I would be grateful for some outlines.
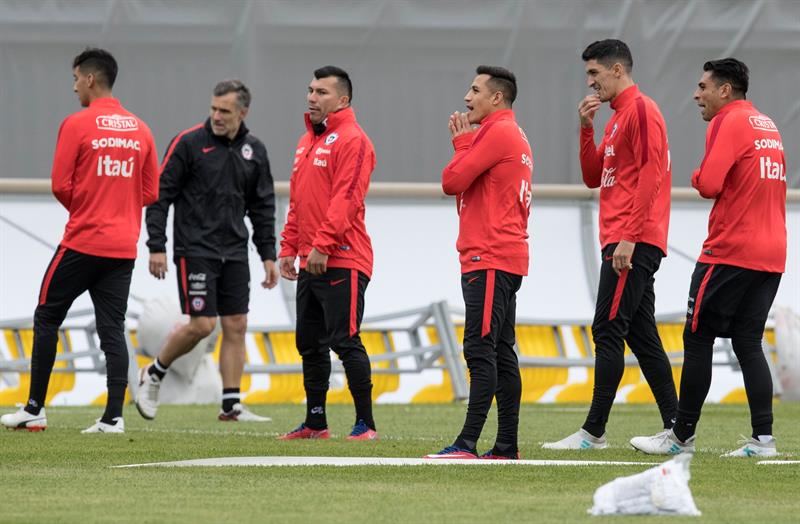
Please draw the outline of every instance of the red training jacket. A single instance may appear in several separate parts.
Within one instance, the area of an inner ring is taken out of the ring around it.
[[[666,124],[656,103],[639,91],[638,86],[633,85],[618,95],[610,104],[614,112],[605,129],[605,134],[598,148],[594,147],[594,128],[580,128],[580,159],[584,183],[590,188],[601,187],[600,198],[599,225],[601,247],[624,240],[637,243],[642,242],[657,246],[666,256],[671,196],[671,171]]]
[[[787,189],[784,150],[780,133],[771,119],[757,110],[748,100],[739,100],[726,104],[714,117],[707,127],[705,156],[699,169],[693,172],[692,184],[704,198],[716,199],[709,217],[708,236],[703,245],[699,262],[711,264],[724,264],[765,272],[783,273],[785,269],[787,242],[785,207]]]
[[[446,194],[455,195],[459,217],[459,234],[456,247],[460,254],[462,273],[483,269],[495,269],[522,276],[528,275],[529,260],[527,227],[531,203],[531,183],[533,168],[532,152],[525,133],[518,125],[511,109],[497,111],[485,117],[477,131],[458,136],[453,139],[455,154],[442,173],[442,188]]]
[[[150,129],[144,122],[124,108],[116,98],[101,98],[93,100],[89,107],[65,118],[59,130],[52,170],[52,191],[56,198],[70,212],[61,245],[84,254],[112,258],[135,259],[137,252],[137,243],[141,229],[142,208],[156,201],[158,196],[158,168],[155,144]]]
[[[328,115],[326,131],[319,136],[315,135],[308,114],[304,115],[307,132],[299,138],[290,184],[290,201],[287,221],[283,231],[279,257],[300,256],[300,268],[305,268],[306,259],[312,248],[329,255],[327,267],[357,269],[371,279],[373,260],[371,240],[366,230],[364,200],[367,193],[371,174],[376,164],[373,144],[358,124],[352,107]]]

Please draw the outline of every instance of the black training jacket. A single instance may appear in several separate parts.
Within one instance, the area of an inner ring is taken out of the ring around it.
[[[276,260],[274,186],[265,145],[250,133],[243,122],[234,140],[214,135],[208,118],[204,124],[199,124],[178,134],[170,143],[161,166],[158,201],[146,209],[146,224],[149,238],[147,244],[151,253],[166,252],[166,225],[169,206],[174,203],[174,256],[179,257],[195,257],[227,260],[247,260],[247,229],[243,220],[246,213],[250,218],[253,228],[253,241],[262,260]]]

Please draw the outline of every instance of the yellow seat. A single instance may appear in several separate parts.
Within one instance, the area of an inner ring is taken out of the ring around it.
[[[581,383],[571,384],[562,389],[556,396],[555,401],[561,403],[572,402],[590,402],[592,398],[594,383],[594,366],[587,368],[587,380]],[[594,354],[595,348],[590,326],[572,326],[574,339],[583,358],[594,358]],[[620,387],[632,384],[638,384],[641,380],[641,374],[637,365],[626,366],[619,385]],[[625,350],[625,356],[632,354],[626,343]]]
[[[561,356],[559,349],[562,342],[559,327],[534,325],[516,325],[516,337],[520,355],[535,357],[557,357]],[[537,402],[551,387],[567,383],[568,369],[564,367],[525,367],[520,370],[522,381],[522,402]]]
[[[303,403],[305,399],[302,371],[292,373],[271,373],[269,389],[254,391],[245,398],[246,402],[252,404],[281,403]],[[256,334],[255,340],[264,363],[281,364],[301,364],[302,360],[296,347],[295,332],[276,332]],[[267,343],[271,347],[274,359],[270,358]]]
[[[672,353],[683,353],[683,339],[684,323],[660,323],[657,327],[664,349],[668,356]],[[655,401],[652,391],[645,380],[632,389],[626,397],[626,401],[630,403],[654,403]],[[680,382],[682,367],[678,366],[672,366],[672,373],[677,392],[680,388]]]
[[[391,332],[375,331],[363,331],[360,335],[367,352],[370,355],[380,355],[394,352],[394,342]],[[375,402],[381,394],[396,391],[399,387],[400,378],[398,374],[372,374],[372,380],[373,386],[372,393],[372,397]],[[348,403],[352,402],[352,398],[348,388],[344,387],[329,391],[327,398],[328,403],[334,404],[339,403]],[[394,365],[389,361],[384,361],[371,364],[373,369],[378,368],[387,369]]]
[[[419,390],[410,401],[413,403],[444,403],[453,402],[454,398],[452,380],[448,371],[445,369],[442,370],[442,382],[438,384],[429,385]],[[435,326],[426,326],[426,331],[430,344],[435,345],[440,343],[437,331]],[[463,345],[464,326],[455,326],[456,336],[459,343]],[[443,358],[439,358],[438,362],[443,365]]]
[[[31,359],[33,343],[33,329],[4,329],[4,333],[6,342],[13,359]],[[19,372],[19,382],[16,387],[0,390],[0,405],[14,405],[20,403],[24,404],[28,400],[30,385],[30,372]],[[51,374],[45,404],[49,404],[55,395],[61,392],[73,390],[75,383],[75,372],[59,372]],[[66,346],[71,347],[71,340],[68,331],[60,331],[56,350],[57,354],[64,354]],[[68,369],[71,364],[66,361],[56,361],[53,369]]]

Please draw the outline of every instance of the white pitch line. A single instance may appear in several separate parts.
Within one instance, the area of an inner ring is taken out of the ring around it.
[[[757,462],[757,465],[796,465],[800,464],[800,460],[764,460]]]
[[[552,466],[655,466],[659,463],[645,462],[611,461],[553,460],[516,460],[512,461],[496,460],[431,459],[413,458],[355,457],[307,457],[275,456],[273,457],[228,457],[152,463],[111,466],[115,468],[158,467],[209,467],[232,466],[259,466],[263,467],[288,466],[409,466],[430,465],[482,465],[486,466],[499,465]]]

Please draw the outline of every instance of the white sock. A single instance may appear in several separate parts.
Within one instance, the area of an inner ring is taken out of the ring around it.
[[[773,439],[772,435],[758,435],[758,441],[762,443],[768,443],[772,441]]]

